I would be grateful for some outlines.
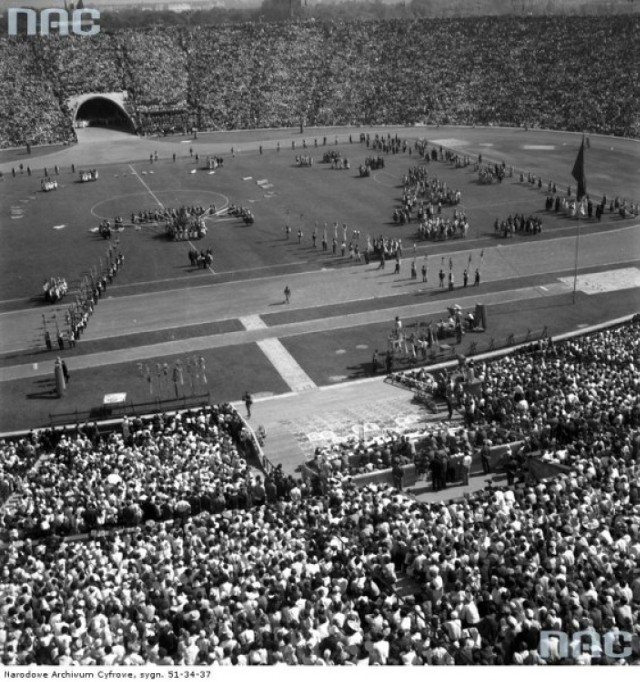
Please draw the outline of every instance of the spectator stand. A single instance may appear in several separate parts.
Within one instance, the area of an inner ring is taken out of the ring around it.
[[[201,403],[195,408],[113,420],[87,422],[70,427],[12,435],[11,442],[18,444],[0,449],[0,469],[3,481],[12,476],[13,486],[2,485],[6,503],[0,511],[0,526],[4,540],[19,538],[82,535],[91,531],[134,526],[150,519],[185,519],[202,511],[224,510],[230,494],[241,505],[245,504],[243,494],[253,489],[252,473],[246,458],[246,444],[250,434],[233,406]],[[21,464],[15,459],[19,449],[28,455]],[[20,494],[12,500],[14,491]]]

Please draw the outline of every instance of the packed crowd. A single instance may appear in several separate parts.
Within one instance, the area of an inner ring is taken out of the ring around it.
[[[448,482],[440,451],[454,445],[463,452],[502,438],[508,442],[526,429],[530,446],[554,451],[572,472],[539,482],[520,480],[512,468],[508,486],[491,486],[458,502],[419,503],[386,486],[354,487],[340,457],[318,457],[318,467],[325,470],[322,486],[279,476],[279,485],[249,476],[237,445],[243,426],[228,406],[205,408],[178,417],[158,415],[151,421],[124,421],[120,432],[105,439],[89,428],[65,434],[34,434],[0,448],[1,481],[14,480],[13,505],[4,508],[1,525],[29,536],[130,525],[134,528],[74,542],[37,538],[7,544],[1,556],[0,659],[3,664],[72,664],[333,665],[368,664],[432,665],[577,663],[584,664],[628,664],[640,661],[640,398],[637,354],[640,318],[625,325],[472,366],[483,387],[466,429],[431,435],[424,459],[438,485]],[[541,630],[559,630],[568,634],[590,629],[614,638],[613,648],[570,650],[564,661],[559,646],[541,647]],[[366,453],[371,461],[414,456],[405,440]],[[467,414],[467,396],[456,381],[445,389]],[[413,596],[401,597],[395,587],[400,577],[411,581]],[[50,452],[32,469],[42,436]],[[218,504],[206,494],[222,489]]]
[[[266,492],[259,479],[248,475],[246,462],[239,448],[242,422],[232,407],[223,405],[169,417],[158,414],[152,421],[137,424],[125,417],[120,434],[115,432],[97,442],[82,428],[62,437],[51,452],[43,452],[37,467],[24,474],[15,488],[12,505],[0,512],[0,527],[28,537],[53,534],[66,535],[154,521],[188,517],[203,511],[219,511],[251,505],[253,500],[265,502]],[[29,446],[37,447],[37,441]]]
[[[464,392],[463,381],[453,381],[444,391],[469,424],[482,430],[492,426],[509,433],[512,440],[527,438],[532,450],[562,450],[577,442],[583,447],[588,443],[616,442],[620,441],[637,450],[640,445],[638,434],[632,436],[629,432],[640,427],[640,381],[637,340],[640,330],[640,317],[629,323],[575,339],[557,342],[547,339],[497,360],[471,363],[474,378],[481,382],[481,394],[476,398]],[[394,379],[412,388],[426,387],[434,391],[434,380],[425,369],[394,375]],[[443,394],[442,385],[435,386]],[[629,444],[635,438],[636,446]]]
[[[538,439],[542,433],[550,433],[551,439],[561,446],[578,439],[593,439],[604,433],[640,427],[640,379],[638,367],[638,341],[640,329],[640,319],[635,318],[633,322],[575,339],[546,344],[533,353],[515,353],[495,362],[479,364],[476,374],[483,382],[482,394],[477,406],[477,417],[488,422],[497,421],[506,426],[515,425],[528,429]]]
[[[323,490],[327,487],[330,479],[335,476],[352,476],[364,473],[369,473],[389,468],[393,465],[401,465],[415,463],[416,457],[416,445],[414,440],[404,436],[390,435],[385,438],[378,438],[368,442],[352,438],[328,447],[317,447],[313,458],[306,463],[309,469],[316,474]]]
[[[142,133],[219,129],[315,125],[432,123],[437,124],[529,125],[555,129],[584,130],[635,137],[640,133],[634,114],[639,88],[622,65],[636,62],[638,18],[634,15],[600,17],[488,18],[369,21],[349,23],[315,22],[215,26],[190,29],[160,28],[99,33],[90,40],[66,36],[26,41],[2,38],[2,81],[9,84],[1,96],[5,111],[12,111],[0,130],[1,146],[25,144],[25,137],[37,143],[74,139],[71,119],[63,104],[67,97],[86,92],[128,92],[127,106]],[[581,68],[587,56],[595,71]],[[566,81],[568,70],[576,77]]]
[[[42,70],[42,63],[33,53],[31,41],[10,41],[0,38],[0,81],[3,85],[0,97],[0,102],[5,113],[0,121],[0,147],[20,146],[27,143],[36,144],[66,143],[75,140],[75,135],[69,114],[57,96],[54,85],[45,75]]]
[[[592,479],[579,473],[538,484],[486,490],[457,503],[420,504],[384,486],[331,485],[325,497],[314,497],[302,486],[278,504],[255,507],[225,515],[203,514],[178,526],[164,522],[126,534],[73,543],[10,545],[2,558],[4,624],[0,644],[3,664],[35,664],[346,665],[407,665],[534,664],[559,662],[559,651],[541,652],[540,630],[628,631],[632,638],[627,650],[617,641],[612,652],[570,652],[571,663],[614,663],[638,661],[640,579],[636,572],[640,551],[640,517],[638,513],[637,464],[621,460],[614,469],[602,467]],[[400,598],[393,587],[404,574],[417,586],[415,596]]]

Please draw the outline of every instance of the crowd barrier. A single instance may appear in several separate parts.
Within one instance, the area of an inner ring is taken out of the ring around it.
[[[174,412],[191,409],[211,404],[210,392],[188,396],[183,396],[178,398],[156,399],[151,401],[139,402],[128,401],[110,405],[102,405],[86,410],[77,410],[70,412],[58,412],[49,414],[49,427],[77,424],[96,421],[117,420],[125,416],[140,416],[157,413]]]

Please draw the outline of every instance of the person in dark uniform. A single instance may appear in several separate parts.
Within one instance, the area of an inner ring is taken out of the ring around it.
[[[392,351],[387,351],[386,358],[385,357],[386,370],[387,374],[390,374],[393,370],[393,356],[391,352]]]
[[[44,338],[47,350],[50,351],[52,350],[52,343],[50,334],[47,330],[44,333]]]
[[[377,348],[373,353],[372,362],[372,375],[376,376],[379,370],[380,366],[380,365]]]
[[[68,384],[70,379],[70,374],[66,364],[64,360],[61,360],[61,364],[63,376],[66,384]]]
[[[253,403],[253,401],[252,397],[249,392],[244,391],[246,392],[243,395],[243,400],[245,404],[247,412],[247,417],[250,418],[251,416],[251,407]]]
[[[404,471],[398,459],[395,459],[392,466],[392,472],[393,486],[400,491],[402,491],[402,487],[404,474]]]

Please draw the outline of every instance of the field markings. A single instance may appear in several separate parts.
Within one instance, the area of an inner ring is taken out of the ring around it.
[[[164,204],[161,202],[148,185],[139,174],[135,170],[131,164],[129,164],[129,168],[132,170],[132,174],[134,174],[156,202],[158,203],[161,208],[165,208]]]
[[[164,205],[158,198],[147,184],[142,178],[135,170],[131,164],[129,164],[129,168],[131,168],[132,172],[144,186],[152,197],[158,203],[160,207],[164,209],[165,207]],[[192,249],[197,250],[194,244],[188,239],[188,242]],[[212,267],[208,266],[207,267],[212,274],[216,274]]]
[[[262,351],[283,379],[294,392],[298,392],[315,389],[317,386],[277,338],[270,338],[257,342],[257,345]]]
[[[265,329],[268,327],[259,315],[249,315],[238,318],[239,320],[246,330],[249,331],[260,329]]]
[[[351,313],[330,318],[323,317],[306,321],[290,322],[262,329],[230,332],[213,335],[197,336],[184,339],[129,347],[125,349],[99,351],[85,355],[75,356],[73,360],[75,370],[89,369],[185,353],[208,351],[241,344],[254,343],[259,346],[279,374],[294,392],[316,388],[315,384],[281,343],[280,339],[374,325],[389,320],[390,308],[371,311]],[[518,289],[480,294],[472,292],[458,300],[463,309],[472,309],[479,301],[488,305],[501,304],[544,297],[556,292],[544,294],[535,286]],[[404,319],[440,314],[443,302],[438,299],[398,306],[395,311]],[[31,364],[0,367],[0,382],[47,375],[50,370],[46,363],[35,370]],[[570,286],[560,284],[559,292],[570,292]]]

